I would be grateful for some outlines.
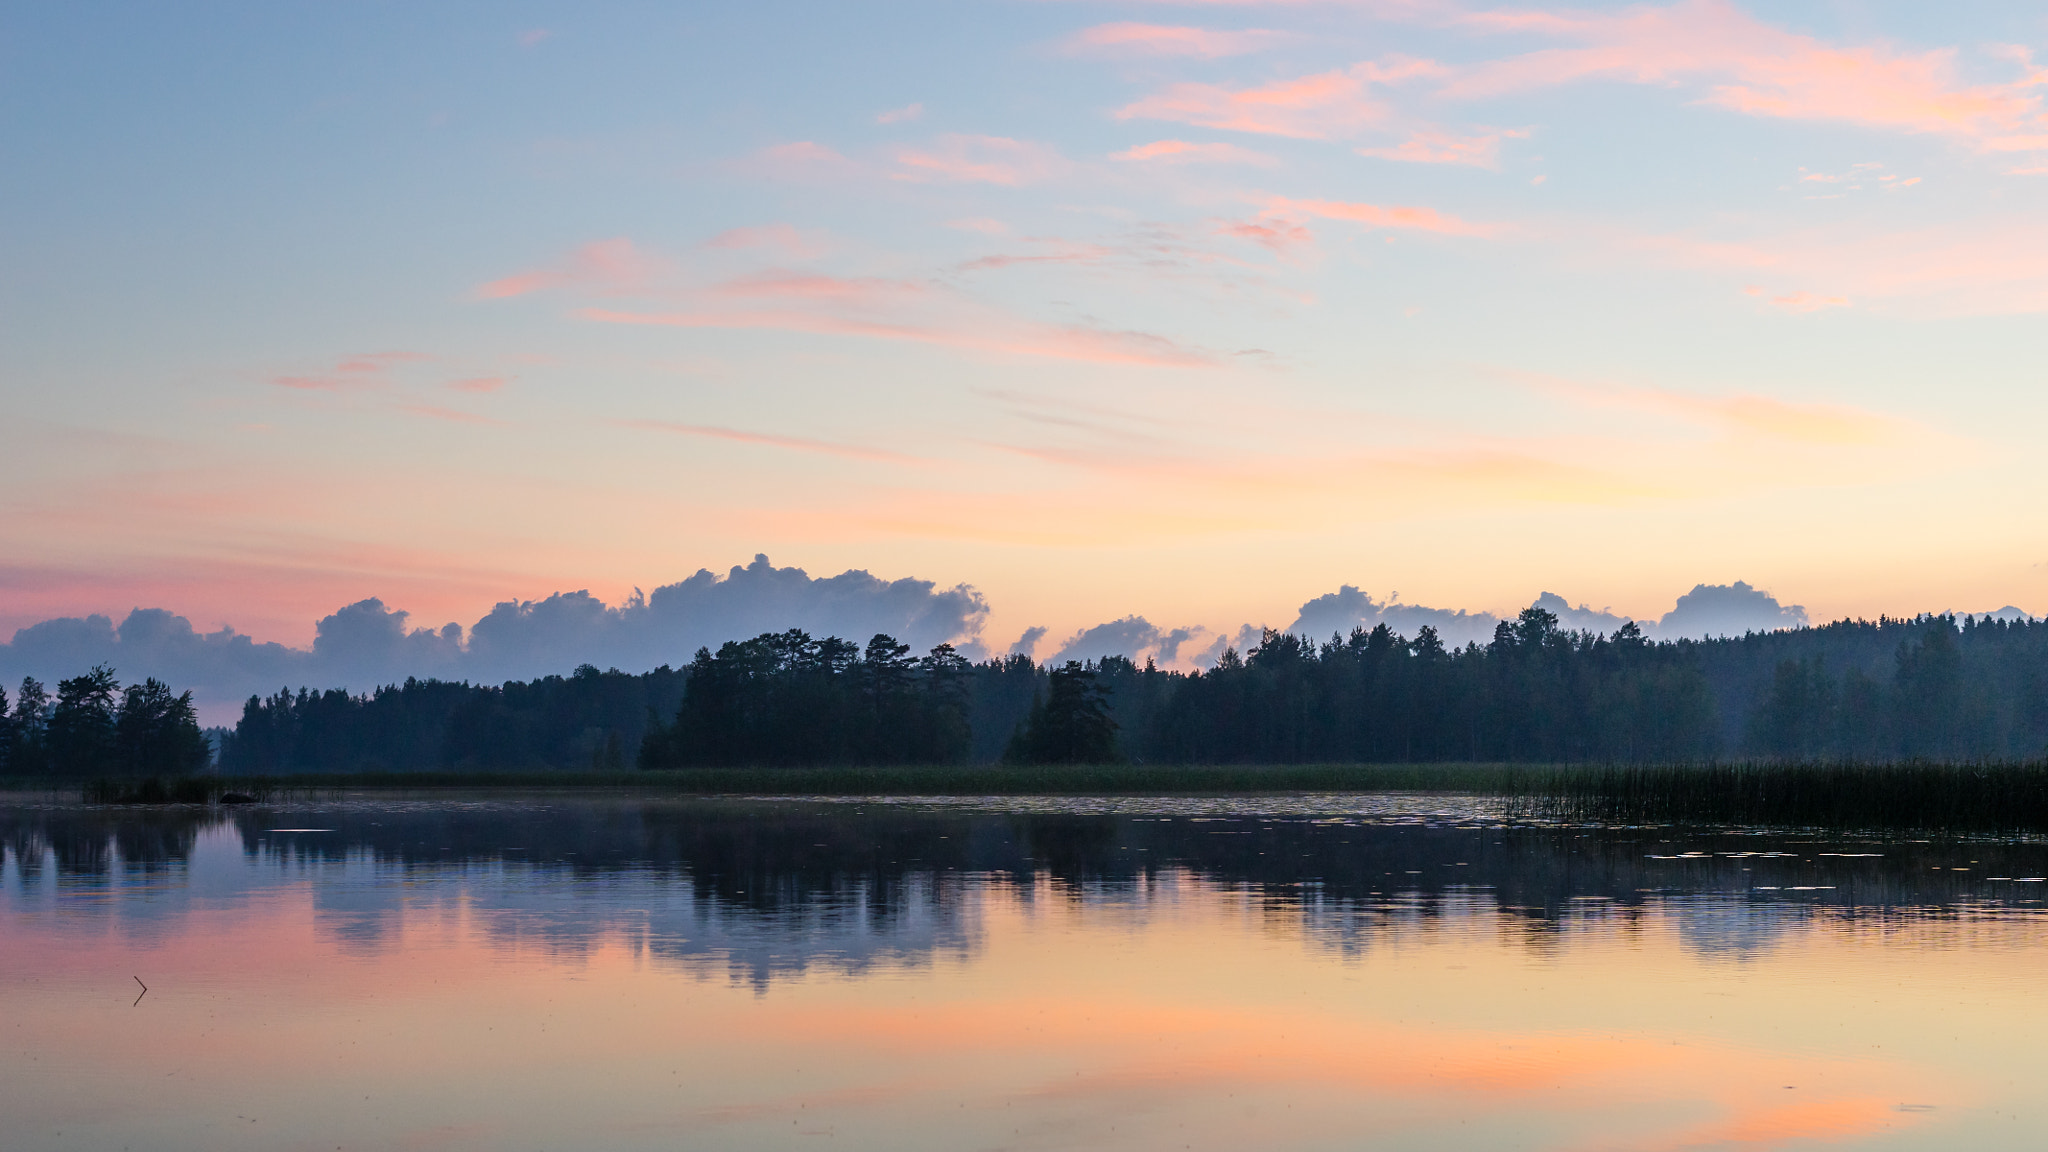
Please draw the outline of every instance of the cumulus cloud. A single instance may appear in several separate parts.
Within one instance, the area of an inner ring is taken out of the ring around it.
[[[1039,644],[1050,630],[1045,626],[1033,626],[1025,630],[1020,637],[1009,649],[1007,654],[1012,656],[1021,655],[1029,657],[1034,655]]]
[[[1532,606],[1550,612],[1558,618],[1560,625],[1568,630],[1590,632],[1598,634],[1611,634],[1632,620],[1633,618],[1615,614],[1607,609],[1593,609],[1583,603],[1574,608],[1563,596],[1550,592],[1544,592],[1537,597]]]
[[[1491,613],[1441,609],[1390,601],[1378,602],[1355,586],[1344,585],[1337,591],[1305,602],[1288,632],[1321,640],[1333,635],[1345,636],[1354,628],[1370,629],[1383,622],[1395,631],[1411,639],[1424,626],[1434,627],[1445,645],[1456,648],[1468,642],[1483,643],[1490,639],[1498,618]]]
[[[1433,608],[1375,599],[1353,586],[1345,585],[1337,591],[1306,602],[1288,632],[1318,640],[1383,623],[1410,639],[1425,625],[1434,627],[1447,646],[1489,642],[1499,618],[1491,613]],[[1781,604],[1770,595],[1738,580],[1732,585],[1699,585],[1678,599],[1673,609],[1656,621],[1636,620],[1646,636],[1657,639],[1701,638],[1806,626],[1810,622],[1803,606]],[[1610,635],[1634,618],[1605,609],[1595,609],[1583,603],[1573,606],[1564,596],[1545,591],[1531,605],[1553,613],[1565,629]]]
[[[636,671],[688,662],[696,648],[792,627],[861,641],[886,632],[920,650],[949,641],[973,659],[985,655],[978,638],[989,609],[980,593],[966,584],[943,590],[925,579],[884,580],[859,569],[815,579],[799,568],[778,568],[759,555],[719,576],[707,570],[612,607],[585,590],[499,604],[467,631],[454,622],[435,628],[410,628],[408,614],[371,597],[320,619],[310,650],[257,642],[230,629],[201,634],[185,618],[163,609],[135,609],[117,626],[105,615],[49,620],[17,631],[11,644],[0,644],[0,679],[10,684],[30,675],[51,683],[102,662],[114,666],[125,682],[153,676],[195,692],[208,723],[231,722],[242,698],[287,687],[342,687],[359,692],[417,675],[491,683],[567,672],[583,662]]]
[[[1064,643],[1047,663],[1058,664],[1071,660],[1098,660],[1105,656],[1123,656],[1140,662],[1149,657],[1161,664],[1171,664],[1178,659],[1182,646],[1205,630],[1197,628],[1162,629],[1141,616],[1133,615],[1079,631]]]
[[[1806,610],[1800,605],[1782,605],[1770,594],[1739,580],[1731,585],[1696,585],[1692,591],[1679,598],[1673,610],[1661,617],[1655,634],[1663,639],[1739,636],[1752,631],[1762,632],[1806,626],[1809,622]]]

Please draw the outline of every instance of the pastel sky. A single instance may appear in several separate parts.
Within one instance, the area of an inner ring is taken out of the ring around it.
[[[427,623],[474,620],[497,601],[585,587],[608,601],[766,552],[779,564],[973,584],[988,597],[993,648],[1034,624],[1062,633],[1135,612],[1166,625],[1277,623],[1342,583],[1420,603],[1510,612],[1542,590],[1653,619],[1694,583],[1745,580],[1825,617],[2048,605],[2048,475],[2037,448],[2048,412],[2048,11],[2037,4],[1679,2],[1541,9],[1387,0],[733,4],[14,4],[0,21],[0,632],[50,616],[157,606],[294,644],[336,606],[373,595]]]

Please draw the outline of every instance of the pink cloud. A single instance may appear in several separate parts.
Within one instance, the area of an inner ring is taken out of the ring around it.
[[[428,361],[433,357],[423,353],[404,351],[353,354],[337,363],[336,370],[344,373],[357,374],[369,374],[387,371],[392,365]]]
[[[643,419],[617,422],[620,426],[794,450],[869,461],[899,463],[918,463],[918,458],[891,451],[871,449],[829,441],[752,432],[722,427]]]
[[[769,271],[727,281],[711,289],[716,295],[739,298],[823,301],[855,305],[881,305],[924,294],[925,288],[915,282],[874,278],[847,278],[818,274]]]
[[[1209,128],[1310,139],[1344,136],[1391,118],[1391,108],[1370,95],[1370,88],[1442,73],[1443,67],[1433,62],[1399,56],[1242,90],[1197,83],[1179,83],[1118,110],[1118,119],[1150,119],[1186,123]]]
[[[552,268],[527,271],[483,284],[474,293],[480,299],[501,299],[521,296],[544,290],[571,286],[606,293],[626,293],[643,289],[667,268],[664,263],[641,252],[626,238],[615,238],[583,245],[574,251],[566,261]]]
[[[1105,53],[1214,59],[1257,52],[1294,38],[1290,33],[1259,29],[1229,31],[1127,22],[1097,25],[1077,33],[1065,42],[1066,52],[1077,54]]]
[[[778,223],[764,226],[731,228],[719,233],[703,243],[702,247],[714,250],[741,250],[757,248],[775,248],[795,259],[810,259],[824,254],[826,247],[821,240],[807,237],[791,225]]]
[[[1491,235],[1499,230],[1494,226],[1470,222],[1423,207],[1405,206],[1387,206],[1363,203],[1273,197],[1266,201],[1262,216],[1273,219],[1306,216],[1357,223],[1377,228],[1414,230],[1441,234],[1474,237]]]
[[[505,377],[492,376],[466,379],[449,382],[446,387],[455,391],[476,394],[492,393],[501,389],[509,382]]]
[[[1501,140],[1525,138],[1528,134],[1525,130],[1508,129],[1474,136],[1459,136],[1437,131],[1418,131],[1400,144],[1390,147],[1357,149],[1360,155],[1403,162],[1464,165],[1498,170],[1498,151]]]
[[[843,180],[867,174],[865,167],[830,147],[811,141],[795,141],[760,149],[734,165],[737,170],[747,174],[780,181],[806,182]]]
[[[1276,163],[1274,157],[1226,143],[1192,143],[1180,140],[1168,139],[1137,146],[1111,155],[1110,159],[1131,162],[1198,163],[1222,163],[1270,166]]]
[[[875,118],[876,123],[884,125],[913,121],[922,118],[925,109],[921,103],[913,103],[906,106],[880,113]]]
[[[551,29],[537,28],[524,31],[518,34],[517,39],[521,47],[532,48],[549,39],[553,38],[555,34]]]
[[[930,325],[872,320],[795,310],[639,313],[587,308],[579,314],[595,322],[697,328],[774,329],[829,335],[844,335],[946,346],[991,353],[1161,367],[1211,366],[1216,362],[1209,355],[1185,349],[1162,337],[1136,332],[998,322],[976,326],[953,323]]]
[[[1261,221],[1230,221],[1219,223],[1216,230],[1220,234],[1257,243],[1284,256],[1314,244],[1314,234],[1304,225],[1278,218]]]
[[[989,183],[1010,187],[1044,180],[1064,173],[1070,165],[1057,151],[1046,145],[1001,137],[955,134],[940,136],[930,149],[902,149],[895,157],[904,170],[895,174],[895,179],[917,181],[934,180]]]
[[[1540,87],[1596,78],[1646,84],[1701,83],[1710,86],[1702,102],[1757,116],[1848,122],[1883,128],[1958,136],[1992,152],[2048,147],[2048,123],[2034,90],[2048,80],[2021,50],[2002,52],[2022,68],[2024,76],[2003,84],[1966,84],[1957,77],[1953,48],[1911,54],[1882,45],[1835,45],[1763,23],[1725,0],[1683,0],[1665,7],[1638,5],[1610,12],[1504,12],[1467,14],[1458,22],[1486,30],[1542,33],[1579,42],[1578,47],[1543,50],[1462,69],[1439,93],[1452,98],[1488,98]]]

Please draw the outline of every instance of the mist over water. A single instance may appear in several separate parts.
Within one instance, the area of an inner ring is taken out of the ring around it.
[[[305,1142],[495,1148],[783,1147],[810,1131],[859,1147],[1327,1148],[1369,1132],[1382,1148],[1774,1146],[1800,1140],[1892,1147],[2019,1146],[2048,1130],[2048,1111],[2008,1073],[2048,1015],[2033,963],[2048,935],[2048,843],[1830,837],[1739,829],[1605,828],[1518,822],[1487,799],[1344,795],[1241,799],[411,800],[365,797],[260,809],[126,811],[55,805],[0,808],[1,1016],[18,1024],[0,1058],[0,1100],[15,1147],[275,1148]]]

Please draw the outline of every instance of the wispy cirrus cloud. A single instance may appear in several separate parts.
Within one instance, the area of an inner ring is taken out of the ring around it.
[[[1269,167],[1278,163],[1274,157],[1224,142],[1195,143],[1174,139],[1163,139],[1111,154],[1110,159],[1124,162],[1180,164],[1198,163],[1213,164],[1238,164]]]
[[[671,278],[639,277],[620,280],[562,275],[541,276],[532,286],[597,298],[637,297],[644,304],[634,307],[583,305],[571,314],[596,323],[683,328],[765,329],[934,345],[979,353],[1181,368],[1220,364],[1218,355],[1155,334],[1092,323],[1049,323],[1031,320],[982,302],[937,279],[835,275],[823,272],[769,267],[709,282],[681,274]],[[1088,253],[1085,246],[1051,241],[1034,254],[1001,261],[989,257],[987,268],[1019,262],[1084,262],[1118,255],[1107,248]],[[1175,251],[1161,239],[1150,247],[1151,261],[1175,258]],[[1127,254],[1131,263],[1146,263],[1135,253]]]
[[[344,392],[369,390],[385,387],[392,369],[399,365],[428,361],[434,358],[426,354],[410,351],[387,351],[383,352],[349,354],[338,359],[329,372],[284,374],[271,377],[268,382],[275,386],[298,391]]]
[[[1216,59],[1259,52],[1297,38],[1293,33],[1263,29],[1224,30],[1130,22],[1119,22],[1093,26],[1072,35],[1062,45],[1069,54],[1089,54]]]
[[[1215,229],[1218,234],[1258,244],[1282,256],[1291,256],[1313,247],[1315,239],[1312,231],[1302,223],[1275,216],[1269,219],[1244,221],[1228,220],[1217,222]]]
[[[896,463],[923,463],[920,458],[891,451],[810,438],[747,431],[727,427],[648,419],[634,419],[613,422],[622,427],[657,431],[681,435],[875,462]]]
[[[474,294],[478,299],[493,300],[518,297],[549,289],[573,286],[602,294],[621,294],[641,291],[670,270],[666,262],[642,252],[625,238],[615,238],[581,245],[563,261],[551,267],[530,270],[480,284]]]
[[[1418,130],[1401,143],[1390,146],[1357,148],[1358,155],[1410,163],[1463,165],[1494,170],[1499,169],[1499,149],[1503,140],[1527,138],[1529,132],[1519,129],[1501,129],[1473,135],[1461,135],[1433,130]]]
[[[778,223],[769,225],[734,227],[720,232],[701,244],[703,249],[732,251],[754,249],[774,250],[791,259],[808,260],[824,255],[829,249],[828,238],[822,233],[806,233],[787,223]]]
[[[885,111],[876,115],[875,122],[882,125],[890,125],[914,121],[922,118],[925,111],[923,104],[915,102],[902,107]]]
[[[1498,234],[1501,226],[1467,221],[1426,207],[1392,205],[1281,197],[1268,197],[1263,202],[1262,217],[1285,220],[1310,217],[1361,224],[1373,228],[1410,230],[1457,236],[1482,237]]]
[[[1403,119],[1387,99],[1386,88],[1411,82],[1439,101],[1493,100],[1541,88],[1593,81],[1694,88],[1697,103],[1757,117],[1855,124],[1885,130],[1952,137],[1982,152],[2048,152],[2048,73],[2022,45],[1992,45],[1982,50],[1980,73],[2004,71],[2000,79],[1965,77],[1962,52],[1954,47],[1914,49],[1883,42],[1833,42],[1770,24],[1725,0],[1682,0],[1668,5],[1636,4],[1610,10],[1505,8],[1475,11],[1446,5],[1388,4],[1369,6],[1381,18],[1471,33],[1545,37],[1564,45],[1458,64],[1397,57],[1240,88],[1191,82],[1173,85],[1124,107],[1119,117],[1161,119],[1231,130],[1316,139],[1338,138]],[[1391,159],[1417,159],[1448,154],[1419,143],[1367,152]]]
[[[709,289],[710,294],[720,297],[744,300],[790,300],[825,301],[862,307],[885,306],[899,301],[926,296],[931,289],[917,281],[868,277],[844,277],[813,273],[768,270],[720,282]]]
[[[1854,123],[1878,128],[1953,136],[1990,152],[2048,149],[2048,126],[2038,89],[2048,82],[2048,71],[2035,66],[2025,49],[2007,46],[1996,50],[2020,75],[2002,82],[1972,83],[1959,76],[1956,49],[1902,50],[1887,44],[1836,44],[1767,24],[1725,0],[1683,0],[1667,6],[1637,5],[1605,12],[1506,10],[1460,14],[1455,23],[1476,30],[1545,35],[1576,43],[1463,67],[1447,77],[1437,94],[1452,99],[1483,99],[1592,79],[1644,84],[1699,84],[1706,88],[1699,102],[1754,116]]]
[[[1932,432],[1900,417],[1849,404],[1798,402],[1747,391],[1716,396],[1654,388],[1598,386],[1560,379],[1524,375],[1519,378],[1539,391],[1587,408],[1622,409],[1668,417],[1733,436],[1759,437],[1818,446],[1866,446],[1900,442],[1910,437],[1925,441]]]
[[[1431,61],[1395,56],[1339,69],[1242,89],[1203,83],[1179,83],[1127,105],[1116,112],[1117,118],[1171,121],[1222,130],[1305,139],[1342,138],[1393,119],[1393,108],[1372,89],[1441,74],[1444,67]]]
[[[871,175],[866,166],[831,147],[814,141],[805,140],[787,142],[759,149],[731,165],[736,171],[773,180],[802,184],[823,181],[838,181]]]
[[[893,175],[896,180],[983,183],[1014,187],[1058,177],[1070,170],[1071,164],[1052,146],[1004,137],[946,133],[924,148],[903,148],[894,155],[899,168]]]
[[[581,309],[582,318],[603,323],[694,328],[767,329],[859,337],[943,346],[984,353],[1152,367],[1208,367],[1219,362],[1213,355],[1184,347],[1166,338],[1143,332],[1027,323],[1000,323],[974,328],[872,319],[790,309],[633,312],[604,309]]]

